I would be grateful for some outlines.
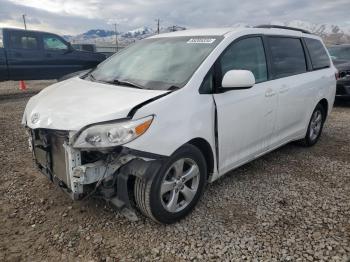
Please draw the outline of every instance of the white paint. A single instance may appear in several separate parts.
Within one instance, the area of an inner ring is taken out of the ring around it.
[[[241,90],[234,90],[219,94],[199,94],[198,90],[206,74],[218,57],[233,40],[248,34],[288,35],[299,37],[303,36],[319,39],[318,37],[295,31],[276,29],[264,29],[252,28],[232,29],[219,29],[187,30],[152,37],[189,36],[193,38],[200,36],[223,35],[224,39],[220,43],[200,66],[188,82],[185,87],[144,106],[136,112],[134,119],[155,115],[153,122],[147,131],[140,137],[125,145],[130,148],[142,151],[169,156],[182,145],[195,138],[201,138],[207,141],[210,145],[214,154],[215,168],[216,164],[214,123],[215,119],[215,108],[214,99],[217,106],[219,150],[219,170],[215,169],[212,178],[214,180],[228,171],[293,140],[299,139],[305,136],[309,119],[314,108],[322,98],[327,98],[330,112],[334,101],[336,84],[334,75],[335,69],[332,64],[331,68],[255,84],[252,88]],[[151,91],[101,84],[75,78],[64,82],[53,85],[31,99],[27,106],[24,117],[29,128],[48,128],[64,130],[78,130],[86,125],[109,120],[124,118],[133,106],[165,92],[161,91]],[[40,118],[37,124],[30,124],[31,115],[39,112]]]
[[[125,118],[132,108],[144,101],[165,93],[165,91],[143,90],[88,81],[76,77],[62,82],[57,83],[45,89],[31,99],[28,103],[24,114],[27,124],[31,128],[43,128],[63,130],[77,131],[83,127],[92,123],[102,122],[116,119]],[[31,119],[33,115],[36,118],[38,113],[40,118],[32,123]]]
[[[255,83],[255,78],[252,72],[247,70],[229,70],[224,76],[222,82],[222,87],[225,88],[245,88],[252,87]]]

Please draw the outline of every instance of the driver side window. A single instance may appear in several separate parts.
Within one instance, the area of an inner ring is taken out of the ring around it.
[[[226,49],[223,55],[220,60],[222,78],[228,70],[247,70],[251,71],[254,75],[257,83],[267,81],[267,70],[266,59],[263,44],[261,37],[252,37],[240,40],[234,43]]]
[[[68,48],[67,44],[62,41],[62,40],[55,36],[51,35],[44,35],[43,37],[44,49],[49,50],[68,50]]]

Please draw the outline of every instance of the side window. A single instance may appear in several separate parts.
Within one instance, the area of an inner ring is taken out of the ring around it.
[[[267,80],[267,68],[265,54],[263,45],[261,37],[252,37],[250,38],[243,39],[231,45],[225,52],[221,58],[220,62],[221,66],[222,78],[226,72],[230,70],[250,70],[254,75],[257,83],[262,82]]]
[[[316,39],[306,38],[305,37],[305,42],[311,58],[312,66],[314,70],[330,67],[330,60],[326,51],[324,47],[320,41]]]
[[[278,78],[290,76],[306,72],[307,68],[304,50],[300,39],[295,38],[281,37],[269,37],[269,40],[268,40],[271,52],[271,57],[272,69],[274,78]]]
[[[52,35],[44,35],[43,37],[44,49],[49,50],[67,50],[68,48],[67,44],[62,41],[61,39],[56,36]]]
[[[10,35],[10,44],[12,48],[21,49],[39,49],[37,37],[33,35],[29,35],[25,33],[19,32],[12,32]]]

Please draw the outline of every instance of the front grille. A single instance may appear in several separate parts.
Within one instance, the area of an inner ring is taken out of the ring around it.
[[[54,135],[50,135],[50,150],[51,156],[52,170],[52,174],[60,180],[64,182],[67,186],[71,186],[67,175],[66,165],[65,150],[63,146],[64,142],[65,142],[66,138],[65,136],[60,136],[56,134],[52,134]]]
[[[70,182],[67,175],[66,168],[66,161],[65,150],[63,145],[68,139],[68,132],[43,129],[32,130],[34,156],[37,164],[43,173],[49,177],[53,181],[58,179],[59,181],[64,183],[66,186],[70,186]]]

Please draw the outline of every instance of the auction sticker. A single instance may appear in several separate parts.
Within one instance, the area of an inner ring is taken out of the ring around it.
[[[216,39],[208,38],[193,38],[189,40],[186,42],[188,43],[209,44],[213,43]]]

